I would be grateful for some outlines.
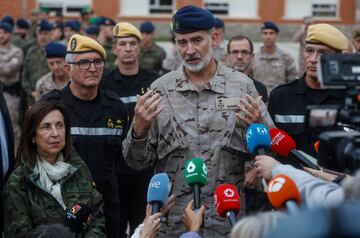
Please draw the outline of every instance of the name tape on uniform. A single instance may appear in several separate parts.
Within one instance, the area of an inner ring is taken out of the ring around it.
[[[220,111],[221,110],[234,110],[239,109],[240,99],[240,97],[231,97],[229,98],[216,98],[216,110]]]

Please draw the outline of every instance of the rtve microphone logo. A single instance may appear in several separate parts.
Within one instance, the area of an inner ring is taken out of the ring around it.
[[[160,181],[153,181],[155,182],[151,182],[149,185],[150,189],[151,188],[159,189],[161,184]]]

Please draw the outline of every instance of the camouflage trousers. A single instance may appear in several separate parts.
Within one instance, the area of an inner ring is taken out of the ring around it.
[[[20,138],[21,130],[19,123],[19,111],[20,101],[20,97],[17,95],[10,94],[6,92],[4,92],[4,97],[7,105],[11,120],[13,128],[15,141],[15,147],[16,149]]]

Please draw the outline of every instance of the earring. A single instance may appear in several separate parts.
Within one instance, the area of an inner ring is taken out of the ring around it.
[[[35,143],[35,139],[33,137],[32,142],[34,145]]]

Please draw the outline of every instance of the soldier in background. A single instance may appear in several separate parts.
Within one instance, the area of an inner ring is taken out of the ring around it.
[[[355,53],[360,53],[360,28],[355,28],[352,33],[352,43],[354,47],[355,51]]]
[[[223,20],[219,18],[215,17],[215,30],[218,31],[219,35],[219,38],[217,43],[215,47],[214,48],[214,53],[215,59],[224,63],[225,63],[227,54],[227,48],[228,42],[225,38],[225,25]]]
[[[12,36],[12,26],[5,22],[0,22],[0,80],[3,84],[4,97],[6,101],[10,115],[14,131],[15,141],[17,143],[20,136],[21,129],[19,123],[19,116],[20,94],[19,73],[23,58],[22,50],[12,44],[11,40]]]
[[[263,83],[267,88],[269,94],[272,89],[279,85],[286,83],[293,79],[297,76],[297,72],[295,63],[293,58],[287,53],[278,47],[277,48],[276,42],[279,31],[278,26],[274,23],[269,21],[263,23],[261,30],[261,34],[263,45],[258,52],[255,53],[255,58],[253,62],[252,66],[253,77],[257,80]]]
[[[39,100],[43,95],[49,92],[54,89],[62,89],[69,82],[70,78],[65,68],[66,60],[65,62],[66,50],[66,45],[56,42],[50,42],[47,46],[45,52],[46,52],[47,64],[50,70],[50,72],[42,77],[37,81],[35,90],[33,96],[35,100]]]
[[[52,24],[51,35],[51,41],[58,41],[64,43],[62,44],[66,44],[65,40],[64,29],[64,28],[62,23],[54,23]]]
[[[307,28],[308,30],[309,25],[311,25],[314,21],[312,17],[310,16],[308,16],[303,18],[304,23],[299,30],[295,33],[293,37],[293,41],[299,43],[299,54],[298,56],[299,64],[298,68],[299,76],[302,76],[305,71],[304,58],[304,54],[303,54],[306,42]]]
[[[65,42],[68,43],[69,39],[75,34],[79,34],[81,30],[81,25],[79,21],[75,20],[71,20],[66,22],[65,22],[64,26],[64,30]]]
[[[99,27],[96,25],[91,25],[93,26],[89,26],[85,31],[85,34],[86,36],[91,38],[95,40],[97,40],[99,35]]]
[[[154,40],[154,36],[155,26],[150,22],[143,22],[140,27],[140,31],[142,35],[142,38],[140,55],[139,60],[140,58],[140,65],[144,68],[148,68],[153,70],[158,73],[161,73],[162,67],[162,63],[166,56],[166,53],[163,48],[156,44]]]
[[[137,95],[144,95],[153,81],[160,76],[150,69],[143,69],[139,62],[140,45],[141,39],[141,34],[137,28],[131,24],[126,22],[121,22],[116,25],[113,30],[114,38],[114,42],[113,47],[114,53],[117,57],[116,61],[117,65],[109,74],[105,75],[101,81],[101,88],[104,90],[110,90],[116,93],[122,101],[126,104],[129,111],[129,118],[132,122]],[[146,204],[147,204],[146,197],[148,185],[153,174],[153,167],[140,171],[132,170],[126,163],[123,158],[116,160],[116,171],[118,184],[120,203],[120,237],[126,237],[126,230],[129,223],[131,236],[137,226],[141,223],[145,216]]]
[[[18,19],[16,22],[14,34],[12,38],[12,41],[14,45],[22,49],[25,45],[27,40],[29,39],[29,34],[28,36],[30,26],[26,19]]]
[[[173,29],[177,47],[183,61],[184,66],[157,79],[151,86],[151,90],[137,98],[134,119],[126,138],[123,143],[123,152],[125,160],[131,168],[139,170],[155,165],[157,172],[164,172],[168,174],[172,183],[172,194],[176,196],[174,207],[168,216],[168,226],[162,226],[159,237],[179,237],[185,230],[180,226],[183,216],[184,207],[193,197],[190,187],[186,185],[183,177],[184,167],[187,160],[194,157],[201,158],[207,167],[209,182],[201,191],[202,202],[209,207],[205,216],[205,225],[203,237],[227,237],[231,228],[225,219],[219,219],[214,208],[214,197],[213,193],[217,185],[223,183],[231,183],[238,187],[242,199],[241,206],[241,214],[243,214],[245,205],[243,188],[245,160],[250,159],[246,151],[245,132],[249,124],[256,122],[272,127],[273,123],[251,80],[246,76],[229,68],[214,59],[213,48],[218,37],[218,32],[214,29],[215,25],[214,15],[207,10],[193,6],[185,6],[177,11],[173,18]]]
[[[36,83],[40,78],[49,72],[49,67],[48,69],[45,53],[45,49],[47,45],[50,40],[50,36],[51,26],[46,20],[41,20],[37,28],[37,40],[35,45],[30,48],[25,56],[23,66],[21,84],[23,89],[25,93],[25,102],[21,105],[24,105],[24,110],[26,111],[28,107],[35,101],[32,95],[35,89]]]
[[[109,72],[115,65],[115,61],[116,57],[113,52],[112,47],[112,42],[113,36],[112,31],[113,27],[117,24],[111,18],[101,17],[98,20],[96,25],[99,27],[99,31],[97,41],[103,46],[105,50],[107,55],[107,59],[105,63],[104,72],[105,73]]]

